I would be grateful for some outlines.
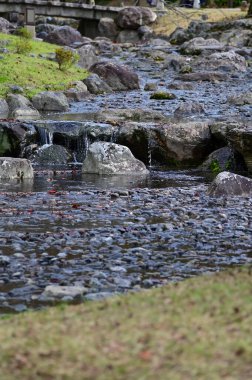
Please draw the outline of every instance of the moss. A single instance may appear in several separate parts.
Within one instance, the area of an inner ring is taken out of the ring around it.
[[[219,162],[216,158],[215,160],[212,160],[209,166],[209,168],[213,174],[219,174],[221,171],[220,164],[219,166]]]
[[[157,92],[153,93],[150,97],[150,99],[161,100],[171,100],[176,99],[176,95],[172,93],[166,92]]]
[[[187,74],[192,72],[193,71],[191,66],[187,65],[183,65],[185,66],[182,66],[179,72],[181,74]]]

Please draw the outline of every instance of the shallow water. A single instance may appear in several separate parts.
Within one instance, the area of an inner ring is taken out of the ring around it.
[[[195,170],[173,171],[166,168],[150,167],[150,175],[145,177],[131,176],[112,176],[81,175],[80,165],[73,164],[67,167],[35,168],[36,175],[33,181],[0,181],[0,313],[23,311],[29,308],[40,308],[58,302],[43,295],[46,285],[85,285],[86,293],[82,299],[74,300],[68,297],[64,301],[75,302],[87,299],[97,299],[115,294],[157,286],[205,273],[210,273],[234,266],[252,262],[252,199],[235,197],[214,199],[207,195],[207,184],[212,179]],[[193,91],[168,90],[176,94],[177,99],[169,101],[150,100],[150,93],[142,90],[145,82],[157,82],[160,90],[167,90],[177,74],[171,70],[162,70],[162,63],[152,62],[140,57],[138,52],[124,52],[114,59],[131,66],[137,71],[141,79],[141,90],[107,95],[94,96],[82,102],[73,104],[66,114],[44,115],[46,121],[55,120],[83,121],[94,120],[97,111],[124,108],[140,108],[159,111],[170,118],[176,107],[182,102],[195,99],[204,105],[205,114],[197,116],[197,120],[207,118],[244,120],[251,119],[251,106],[235,107],[225,102],[228,96],[251,90],[251,73],[234,75],[228,83],[192,83]],[[50,143],[48,133],[43,136],[45,143]]]
[[[153,172],[147,179],[102,177],[94,176],[82,176],[78,172],[60,170],[56,173],[40,170],[32,183],[1,183],[0,192],[0,313],[23,311],[30,307],[39,308],[54,304],[57,300],[43,296],[46,285],[80,285],[86,287],[86,293],[83,298],[75,300],[67,297],[65,301],[76,302],[85,299],[97,299],[120,292],[135,291],[145,288],[160,286],[171,281],[179,281],[189,277],[251,262],[252,256],[252,233],[251,198],[213,199],[206,195],[207,186],[203,177],[193,172],[181,172],[161,171]]]

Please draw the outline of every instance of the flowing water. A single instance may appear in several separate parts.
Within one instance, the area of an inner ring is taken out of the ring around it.
[[[180,281],[186,278],[204,273],[210,273],[241,264],[251,263],[252,255],[252,198],[246,197],[241,199],[237,197],[213,199],[207,195],[207,186],[210,178],[195,170],[174,171],[168,168],[155,166],[152,159],[152,140],[148,140],[148,162],[150,173],[147,177],[129,176],[102,176],[81,174],[81,163],[91,142],[85,132],[82,139],[74,141],[66,138],[64,145],[73,150],[73,162],[67,166],[35,166],[35,178],[31,181],[0,182],[0,313],[19,311],[54,304],[57,300],[44,294],[47,285],[84,286],[86,290],[82,299],[97,299],[121,292],[136,291],[150,287],[161,286],[171,281]],[[206,113],[197,119],[213,118],[222,119],[233,117],[237,119],[251,119],[251,109],[247,106],[237,107],[226,104],[226,97],[250,88],[249,81],[245,81],[245,74],[238,74],[227,83],[207,83],[195,84],[192,91],[174,91],[178,97],[170,102],[150,100],[149,93],[143,90],[97,96],[72,105],[70,111],[64,114],[45,115],[42,126],[38,128],[41,146],[52,145],[59,138],[52,123],[65,122],[64,128],[79,128],[79,123],[94,121],[98,111],[115,109],[136,108],[158,111],[170,118],[180,101],[196,99],[204,105]],[[147,61],[134,52],[123,52],[118,58],[118,62],[129,63],[140,74],[142,87],[146,82],[157,81],[160,88],[165,90],[174,80],[175,74],[168,70],[162,70],[160,63]],[[110,135],[110,141],[117,141],[112,131]],[[69,296],[63,301],[78,302]],[[104,130],[112,127],[104,124]]]

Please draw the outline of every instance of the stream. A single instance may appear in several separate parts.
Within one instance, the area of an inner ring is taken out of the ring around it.
[[[25,311],[30,308],[37,309],[58,303],[59,299],[45,295],[44,291],[47,285],[78,286],[85,287],[85,295],[76,299],[67,295],[61,300],[72,303],[87,300],[96,300],[116,294],[145,289],[183,280],[196,275],[208,274],[234,266],[252,263],[252,197],[213,198],[207,195],[208,182],[213,178],[195,169],[173,170],[152,162],[150,150],[148,162],[150,174],[143,178],[136,176],[102,176],[81,174],[81,163],[77,161],[65,166],[34,166],[35,180],[0,182],[0,314]],[[174,110],[180,102],[196,99],[205,107],[205,113],[197,116],[197,120],[213,119],[222,120],[233,118],[240,120],[251,120],[251,106],[245,105],[241,107],[231,106],[226,101],[227,96],[250,90],[251,72],[232,74],[230,82],[206,83],[193,83],[192,90],[169,90],[176,93],[176,99],[169,101],[150,100],[150,93],[144,90],[95,96],[73,104],[68,113],[44,115],[44,122],[71,121],[69,122],[92,121],[97,111],[138,108],[157,111],[172,119]],[[146,59],[143,55],[153,49],[147,46],[141,50],[138,48],[123,52],[114,57],[119,62],[129,65],[139,74],[142,89],[147,82],[158,82],[159,90],[168,90],[177,75],[171,68],[163,70],[162,63]],[[174,48],[162,48],[163,52],[174,52]],[[43,143],[51,143],[45,135]]]

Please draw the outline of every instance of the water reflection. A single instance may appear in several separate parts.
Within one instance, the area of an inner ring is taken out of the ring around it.
[[[182,187],[200,184],[207,181],[201,174],[194,171],[181,171],[161,170],[158,168],[152,168],[149,175],[145,176],[133,175],[129,175],[109,176],[93,174],[82,174],[80,168],[76,167],[70,168],[57,168],[42,170],[37,170],[34,180],[24,180],[0,181],[0,191],[5,192],[45,192],[53,188],[59,191],[78,191],[90,189],[121,189],[144,188]]]

